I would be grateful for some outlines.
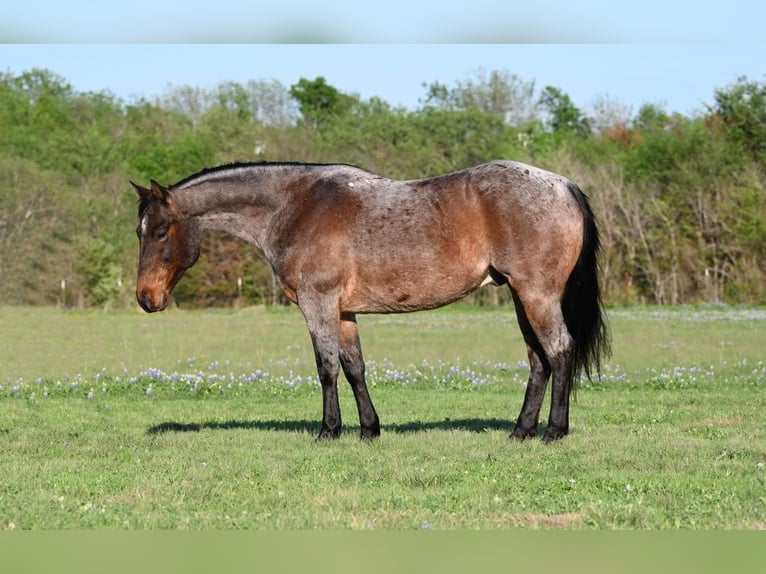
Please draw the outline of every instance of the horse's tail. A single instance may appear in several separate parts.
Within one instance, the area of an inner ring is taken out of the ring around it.
[[[567,282],[562,302],[562,311],[567,328],[574,341],[571,393],[583,373],[591,380],[594,373],[601,375],[601,358],[609,356],[611,345],[601,297],[598,258],[601,249],[596,220],[586,196],[575,183],[568,183],[569,190],[580,206],[584,218],[583,244],[578,260]]]

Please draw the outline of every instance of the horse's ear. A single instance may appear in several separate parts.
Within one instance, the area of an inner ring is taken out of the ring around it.
[[[169,197],[168,189],[157,182],[155,180],[151,180],[151,192],[154,198],[164,203],[168,203]]]
[[[131,184],[139,196],[139,198],[151,193],[151,190],[148,189],[132,181],[130,181]]]

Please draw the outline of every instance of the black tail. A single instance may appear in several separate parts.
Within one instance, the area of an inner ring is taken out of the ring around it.
[[[574,388],[583,373],[591,380],[594,373],[600,375],[602,357],[609,357],[611,350],[610,338],[605,318],[598,274],[599,270],[598,259],[601,248],[596,221],[587,197],[575,184],[570,183],[568,187],[580,206],[584,219],[584,231],[583,244],[578,261],[567,282],[562,303],[562,311],[567,328],[574,340],[574,353],[571,390]]]

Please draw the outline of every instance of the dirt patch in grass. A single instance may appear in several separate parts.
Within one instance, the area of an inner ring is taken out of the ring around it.
[[[497,523],[505,525],[510,525],[519,527],[538,528],[567,528],[579,524],[582,520],[582,515],[578,513],[560,513],[558,514],[512,514],[497,517]]]
[[[703,419],[702,423],[706,425],[715,426],[720,425],[727,426],[740,425],[744,420],[740,417],[717,417],[715,418],[711,418]]]

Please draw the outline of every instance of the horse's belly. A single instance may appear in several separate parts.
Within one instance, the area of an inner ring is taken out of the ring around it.
[[[351,281],[341,302],[342,310],[357,313],[380,313],[405,312],[435,308],[457,301],[484,283],[487,270],[485,264],[483,268],[446,270],[424,268],[406,271],[402,270],[387,270],[374,274],[359,275]]]

